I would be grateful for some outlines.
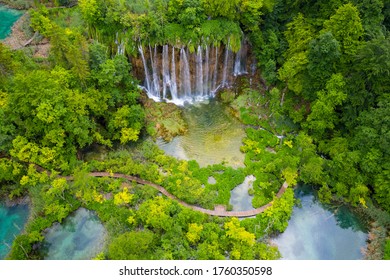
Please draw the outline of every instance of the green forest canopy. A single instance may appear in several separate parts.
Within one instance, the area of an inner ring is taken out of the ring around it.
[[[188,46],[192,50],[199,44],[231,44],[230,49],[237,51],[243,35],[249,40],[264,82],[264,93],[252,92],[250,98],[265,98],[270,123],[292,123],[283,150],[284,161],[277,161],[264,170],[255,162],[261,159],[256,148],[263,148],[265,136],[249,131],[243,149],[247,154],[246,164],[250,171],[263,172],[264,184],[276,175],[293,183],[298,181],[319,186],[322,199],[338,198],[354,205],[369,207],[374,205],[390,213],[390,38],[390,2],[386,0],[343,1],[242,0],[222,1],[182,0],[124,1],[80,0],[74,9],[81,19],[78,26],[66,26],[60,19],[64,9],[50,9],[43,6],[30,10],[32,28],[50,40],[51,47],[49,59],[36,59],[23,50],[13,52],[0,42],[0,181],[4,192],[20,195],[27,191],[27,185],[47,180],[34,173],[28,164],[34,164],[69,175],[83,164],[82,155],[84,150],[96,144],[112,148],[118,145],[137,141],[144,132],[145,116],[136,80],[129,75],[131,68],[128,57],[135,55],[138,44]],[[249,125],[265,125],[255,117],[260,107],[241,109],[243,122]],[[127,44],[127,56],[115,55],[116,39]],[[145,246],[154,245],[153,233],[145,232],[133,238],[144,238]],[[194,242],[199,225],[192,225],[189,242]],[[124,237],[118,238],[112,248],[120,245]],[[241,95],[237,100],[247,98]]]

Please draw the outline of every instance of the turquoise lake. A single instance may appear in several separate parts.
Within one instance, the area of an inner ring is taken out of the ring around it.
[[[22,230],[24,226],[28,219],[29,213],[29,208],[27,204],[17,205],[9,207],[6,206],[2,203],[0,203],[0,259],[4,259],[10,250],[10,248],[14,239]]]
[[[20,18],[23,13],[23,12],[17,10],[11,9],[9,9],[5,7],[0,5],[0,40],[4,39],[10,34],[12,25]]]
[[[294,207],[293,213],[286,231],[276,238],[272,240],[278,247],[282,255],[282,259],[305,260],[348,260],[363,259],[363,255],[361,249],[366,247],[367,232],[365,228],[359,220],[346,206],[327,208],[318,201],[310,187],[301,187],[296,190],[296,198],[300,199],[301,203],[300,207]]]

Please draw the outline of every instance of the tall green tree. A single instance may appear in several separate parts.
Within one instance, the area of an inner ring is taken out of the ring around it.
[[[328,32],[321,34],[315,39],[314,39],[309,43],[308,60],[307,70],[310,77],[308,85],[306,88],[309,88],[308,95],[322,89],[328,80],[331,76],[336,71],[339,61],[341,55],[339,42],[333,37],[332,33]]]
[[[339,122],[339,117],[336,110],[336,107],[342,104],[347,98],[347,94],[344,92],[345,82],[341,74],[334,74],[326,84],[326,90],[324,90],[317,92],[317,100],[313,102],[311,108],[311,112],[308,116],[304,127],[308,128],[312,135],[313,135],[319,140],[323,137],[325,132],[328,130],[332,131]]]
[[[337,10],[335,14],[330,17],[330,19],[324,22],[324,29],[331,32],[336,40],[340,42],[341,52],[345,55],[344,60],[347,62],[351,60],[352,55],[356,54],[358,48],[361,43],[364,31],[361,19],[359,15],[359,11],[355,6],[349,3],[342,6]]]
[[[205,12],[209,17],[214,18],[223,17],[228,19],[231,20],[237,19],[238,15],[238,11],[241,0],[223,1],[225,0],[210,0],[212,1],[205,0],[201,0],[201,3],[205,11]]]

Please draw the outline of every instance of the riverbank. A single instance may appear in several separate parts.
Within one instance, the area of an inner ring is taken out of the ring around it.
[[[27,196],[22,196],[24,197],[19,197],[12,199],[12,200],[7,197],[3,198],[0,198],[0,202],[3,202],[6,207],[12,207],[18,205],[29,205],[30,208],[31,204],[31,199]]]
[[[10,34],[1,42],[6,45],[13,50],[25,49],[32,57],[37,58],[47,58],[49,54],[50,48],[50,44],[47,38],[41,38],[38,33],[34,33],[30,26],[30,17],[27,11],[12,25]]]
[[[0,0],[0,4],[1,4],[9,8],[15,9],[18,10],[26,10],[35,6],[35,4],[36,4],[34,0]],[[43,4],[47,7],[54,7],[54,3],[49,3],[51,2]],[[74,5],[73,2],[78,2],[76,1],[69,1],[69,5]]]
[[[24,44],[28,39],[25,31],[25,27],[27,23],[28,19],[28,15],[24,13],[18,20],[14,22],[8,35],[2,42],[3,43],[11,48],[11,49],[16,50],[21,48],[25,45]]]
[[[22,16],[23,12],[13,9],[11,9],[5,6],[1,5],[0,6],[0,17],[1,21],[0,28],[0,41],[5,39],[11,32],[11,29],[15,22]]]
[[[30,8],[33,6],[34,2],[33,0],[0,0],[0,5],[4,5],[5,7],[14,9],[19,10],[25,10]]]

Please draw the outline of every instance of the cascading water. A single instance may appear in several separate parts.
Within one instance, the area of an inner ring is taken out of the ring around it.
[[[246,69],[246,63],[247,59],[246,55],[247,55],[246,45],[243,41],[240,49],[236,54],[234,65],[234,76],[245,75],[243,74],[248,74],[247,70]]]
[[[168,46],[169,45],[164,45],[163,48],[163,55],[162,66],[163,84],[163,99],[166,99],[167,88],[170,84],[169,62]]]
[[[153,98],[154,94],[150,94],[154,92],[152,92],[152,88],[150,76],[148,68],[144,54],[142,46],[140,44],[139,49],[139,51],[141,55],[141,58],[142,60],[145,73],[145,88],[148,93],[148,97],[153,99],[155,100],[157,99]]]
[[[141,57],[144,70],[144,88],[148,97],[158,101],[163,101],[172,102],[178,105],[182,105],[185,103],[192,103],[208,99],[215,96],[215,94],[220,88],[229,87],[233,85],[235,77],[239,75],[247,74],[246,68],[247,62],[247,49],[244,41],[242,42],[241,49],[234,55],[230,48],[230,40],[227,45],[223,47],[211,46],[198,46],[194,53],[190,54],[187,48],[183,47],[179,49],[168,45],[161,46],[149,47],[147,53],[140,45],[138,49]]]
[[[149,47],[150,53],[150,57],[153,74],[153,82],[154,92],[156,92],[160,93],[160,82],[158,73],[157,60],[157,48],[155,45],[154,51],[153,53],[150,45]]]
[[[115,44],[117,45],[117,55],[124,55],[125,53],[125,42],[121,40],[118,36],[118,31],[116,34]]]
[[[172,48],[172,55],[171,72],[171,76],[170,87],[171,97],[173,101],[177,100],[178,99],[177,92],[176,72],[175,54],[175,48]]]
[[[203,92],[203,96],[207,96],[209,93],[209,49],[206,45],[205,52],[205,62],[204,75],[203,77],[204,81]]]
[[[203,96],[203,66],[202,51],[201,46],[198,46],[198,48],[196,56],[196,89],[195,94],[198,95]]]
[[[230,49],[229,51],[230,44],[230,40],[229,40],[226,48],[225,49],[225,55],[223,73],[222,83],[222,87],[226,87],[227,85],[227,71],[229,60]]]
[[[182,48],[181,47],[180,54],[180,69],[181,89],[182,97],[184,100],[188,100],[191,96],[191,80],[189,64],[187,57],[186,51]]]
[[[218,63],[219,59],[218,56],[218,49],[216,46],[215,51],[215,56],[214,61],[215,59],[214,71],[213,78],[212,91],[214,95],[218,89],[217,85],[218,73]]]

